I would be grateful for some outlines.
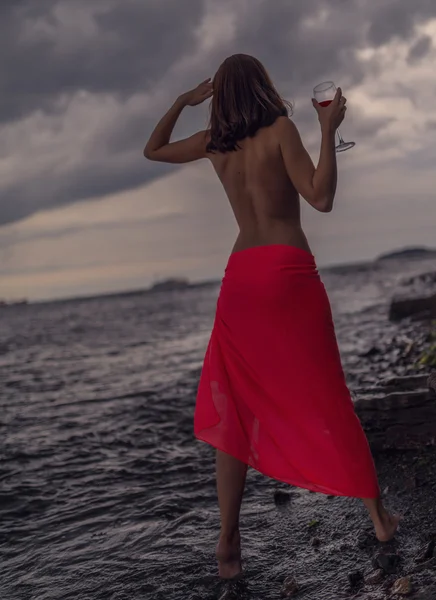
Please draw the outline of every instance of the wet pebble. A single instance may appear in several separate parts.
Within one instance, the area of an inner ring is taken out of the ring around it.
[[[281,598],[292,598],[298,593],[300,588],[296,579],[294,576],[290,576],[285,579],[283,586],[281,590]]]
[[[396,554],[392,553],[377,553],[373,560],[373,564],[374,568],[378,568],[382,569],[386,573],[391,574],[395,574],[401,561],[400,556]]]
[[[289,503],[291,498],[291,497],[290,493],[280,490],[276,490],[274,494],[274,501],[277,507],[278,506],[283,506]]]
[[[372,548],[378,544],[377,538],[372,532],[362,531],[358,536],[357,540],[357,544],[358,548],[362,550]]]
[[[433,539],[423,548],[420,551],[416,557],[415,560],[418,564],[423,563],[432,558],[434,554],[434,551],[436,547],[436,543]]]
[[[357,570],[348,574],[348,580],[352,588],[356,587],[361,584],[362,584],[364,580],[364,576],[362,572]]]
[[[397,580],[392,587],[391,592],[392,596],[409,596],[412,592],[412,585],[411,581],[409,577],[404,577]]]
[[[378,347],[377,346],[373,346],[358,355],[363,358],[368,358],[376,356],[381,354],[382,350]]]
[[[365,583],[368,585],[376,585],[380,584],[383,580],[385,576],[385,572],[381,569],[377,569],[365,577]]]

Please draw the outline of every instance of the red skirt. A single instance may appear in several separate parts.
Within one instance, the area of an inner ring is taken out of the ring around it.
[[[281,244],[255,247],[233,253],[229,258],[218,299],[215,321],[206,353],[199,385],[194,420],[194,434],[199,439],[251,466],[265,475],[301,488],[333,495],[366,498],[379,497],[379,486],[369,446],[353,405],[342,368],[329,301],[312,254],[299,248]]]

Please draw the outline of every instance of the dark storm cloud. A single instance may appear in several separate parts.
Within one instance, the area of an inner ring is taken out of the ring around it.
[[[0,8],[0,123],[14,122],[37,111],[50,115],[62,114],[66,104],[60,100],[82,90],[94,95],[109,94],[118,99],[127,100],[135,94],[150,91],[181,57],[196,50],[196,30],[210,4],[203,0],[92,0],[26,0],[2,1]],[[388,0],[380,4],[369,0],[337,0],[327,3],[316,0],[264,0],[255,4],[237,23],[236,41],[207,53],[203,62],[193,63],[183,85],[191,85],[207,71],[211,75],[225,55],[234,52],[251,52],[265,62],[280,90],[285,89],[287,96],[308,97],[314,84],[324,77],[332,77],[346,88],[361,81],[368,71],[355,57],[355,50],[369,44],[377,47],[395,36],[406,38],[412,34],[414,25],[436,14],[436,3],[432,0]],[[83,151],[83,159],[69,168],[59,168],[51,164],[41,167],[39,174],[29,179],[18,175],[14,183],[0,184],[0,225],[21,219],[39,210],[132,188],[167,173],[167,167],[148,163],[140,157],[147,136],[160,114],[143,111],[143,115],[128,111],[106,131],[95,133]],[[299,112],[300,120],[314,119],[312,108],[309,101]],[[365,124],[362,116],[361,130],[369,136],[377,125],[374,120]],[[412,52],[412,59],[426,51],[423,40]],[[227,4],[223,1],[221,11],[232,10],[239,5],[237,0]],[[184,115],[183,130],[189,131],[190,115]]]
[[[56,109],[56,101],[63,94],[83,89],[93,93],[110,93],[126,96],[152,85],[159,77],[192,42],[192,35],[202,16],[203,0],[189,0],[189,8],[179,0],[119,0],[115,3],[104,0],[74,0],[74,4],[66,0],[22,0],[17,3],[2,4],[0,28],[0,122],[17,118],[38,109],[48,112]],[[95,33],[87,33],[85,25],[81,28],[79,23],[73,30],[66,11],[75,12],[78,19],[81,15],[95,27]]]
[[[368,36],[369,41],[376,46],[382,45],[395,37],[402,38],[407,38],[412,34],[414,26],[436,15],[436,3],[432,0],[416,0],[412,3],[406,0],[385,0],[382,2],[375,2],[372,0],[367,0],[367,4],[369,11],[373,18],[370,21]]]
[[[238,42],[247,52],[258,55],[267,65],[273,77],[279,81],[289,82],[297,89],[301,85],[314,83],[328,73],[335,74],[341,67],[343,76],[354,81],[359,80],[363,75],[355,59],[346,52],[362,42],[362,27],[352,31],[347,24],[355,18],[356,2],[341,3],[342,8],[339,12],[333,3],[323,3],[316,0],[302,0],[295,2],[284,0],[277,0],[274,4],[264,3],[259,11],[253,13],[241,26],[238,37]]]
[[[38,175],[25,182],[18,180],[12,185],[2,188],[0,206],[0,223],[4,225],[24,218],[42,209],[67,205],[75,201],[84,200],[132,189],[148,181],[167,174],[171,169],[170,165],[161,165],[158,173],[153,165],[140,157],[139,145],[135,150],[139,157],[131,156],[126,160],[121,153],[107,154],[104,161],[99,153],[89,157],[79,166],[63,172],[61,176],[56,177],[50,168],[41,171]]]

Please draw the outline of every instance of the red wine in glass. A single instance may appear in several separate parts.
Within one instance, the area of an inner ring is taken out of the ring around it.
[[[329,81],[318,84],[314,89],[314,97],[322,107],[326,107],[330,105],[335,96],[337,89],[335,85],[332,81]],[[336,147],[336,152],[342,152],[347,150],[355,146],[355,142],[345,142],[342,137],[338,128],[337,132],[339,143]]]

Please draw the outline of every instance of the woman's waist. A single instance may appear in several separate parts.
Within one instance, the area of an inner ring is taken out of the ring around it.
[[[309,251],[302,247],[286,244],[265,244],[248,247],[240,250],[234,250],[228,260],[226,271],[227,272],[233,269],[251,270],[252,269],[256,272],[260,270],[291,270],[294,268],[299,271],[303,269],[312,270],[317,268],[314,255]]]
[[[220,309],[225,310],[236,307],[242,312],[251,308],[268,307],[273,310],[283,309],[283,303],[288,304],[292,299],[316,305],[317,299],[325,297],[325,290],[317,268],[314,256],[309,252],[300,248],[282,244],[258,246],[239,251],[231,254],[222,280],[218,302]]]
[[[281,246],[286,246],[303,250],[311,254],[311,251],[306,237],[302,229],[299,220],[293,219],[269,219],[253,224],[249,224],[244,227],[240,227],[240,231],[232,250],[232,254],[258,247]]]

